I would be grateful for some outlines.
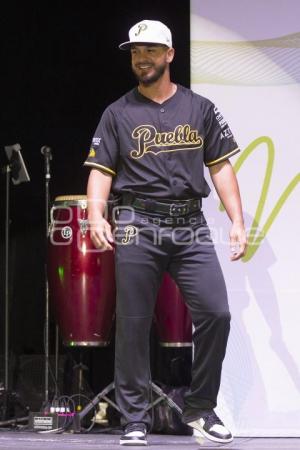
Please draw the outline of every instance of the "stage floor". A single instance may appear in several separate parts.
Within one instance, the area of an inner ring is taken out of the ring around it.
[[[78,434],[67,433],[63,434],[43,434],[35,432],[5,431],[0,430],[0,450],[12,450],[10,449],[20,450],[120,450],[119,440],[119,436],[114,434],[104,434],[91,432],[87,434],[82,433]],[[171,450],[175,449],[186,450],[197,450],[218,449],[222,448],[227,450],[231,449],[240,450],[300,450],[300,438],[235,438],[233,443],[225,445],[214,444],[206,440],[202,445],[196,442],[196,437],[188,436],[181,436],[159,435],[153,434],[148,436],[148,447],[152,447],[156,450]]]

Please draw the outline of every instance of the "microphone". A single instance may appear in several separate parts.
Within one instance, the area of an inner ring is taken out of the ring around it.
[[[50,177],[50,162],[48,161],[52,160],[52,150],[50,147],[46,146],[42,146],[41,149],[41,154],[43,154],[45,159],[45,170],[46,178],[49,179]]]
[[[51,160],[52,158],[52,150],[51,148],[47,146],[43,146],[42,148],[41,146],[41,152],[43,155],[48,157],[49,155]]]

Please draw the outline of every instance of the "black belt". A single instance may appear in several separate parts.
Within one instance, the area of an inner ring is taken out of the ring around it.
[[[129,196],[129,198],[125,195],[122,200],[122,205],[131,206],[136,209],[139,210],[150,212],[163,214],[174,217],[183,216],[193,212],[201,210],[202,203],[200,199],[190,199],[179,201],[171,201],[167,202],[163,201],[156,201],[156,200],[147,198],[147,199],[137,197],[133,197]]]

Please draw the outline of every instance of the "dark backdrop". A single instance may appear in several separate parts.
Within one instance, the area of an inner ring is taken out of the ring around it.
[[[188,87],[190,83],[190,21],[189,0],[137,0],[113,1],[108,2],[92,1],[79,3],[66,1],[58,2],[6,2],[6,10],[1,12],[1,24],[3,53],[1,59],[1,134],[0,163],[4,165],[4,145],[19,143],[32,182],[10,187],[11,222],[10,228],[10,348],[13,354],[43,354],[44,303],[45,217],[44,159],[39,149],[45,145],[52,147],[50,195],[51,203],[58,195],[85,194],[88,171],[81,166],[86,157],[92,136],[104,108],[134,86],[135,80],[131,74],[129,53],[118,50],[118,44],[127,40],[129,27],[141,19],[154,19],[163,21],[172,29],[176,56],[171,69],[173,80]],[[1,180],[1,346],[0,354],[4,352],[4,260],[5,178],[2,173]]]

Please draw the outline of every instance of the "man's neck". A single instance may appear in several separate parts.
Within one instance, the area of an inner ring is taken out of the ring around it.
[[[176,93],[177,89],[177,85],[173,83],[169,80],[159,80],[149,85],[145,85],[140,83],[138,87],[138,91],[144,96],[148,98],[157,103],[161,104],[170,98]]]

